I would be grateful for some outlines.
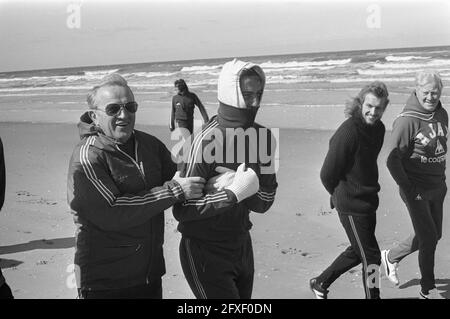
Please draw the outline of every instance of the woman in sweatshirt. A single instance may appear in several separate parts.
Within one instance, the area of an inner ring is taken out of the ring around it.
[[[385,128],[381,120],[383,114],[389,101],[387,87],[381,82],[373,82],[363,88],[352,102],[347,105],[346,114],[349,118],[342,123],[330,140],[329,149],[320,173],[322,183],[331,196],[331,207],[336,209],[350,242],[350,246],[336,258],[334,262],[317,277],[310,280],[310,287],[317,299],[326,299],[329,286],[342,274],[361,263],[363,267],[363,282],[366,299],[379,299],[378,279],[380,260],[380,251],[375,237],[376,213],[379,204],[378,193],[380,189],[378,178],[377,158],[384,140]]]
[[[430,299],[442,298],[436,289],[435,284],[434,270],[435,250],[442,233],[443,204],[447,189],[445,179],[445,171],[447,147],[448,121],[448,114],[439,101],[443,85],[438,73],[433,72],[420,72],[416,78],[416,88],[409,98],[403,110],[394,122],[387,162],[387,166],[391,174],[400,188],[400,196],[407,206],[415,233],[391,249],[382,251],[382,259],[383,267],[389,280],[395,284],[399,283],[397,272],[398,263],[405,257],[418,250],[419,267],[421,274],[421,290],[419,294],[421,298]]]

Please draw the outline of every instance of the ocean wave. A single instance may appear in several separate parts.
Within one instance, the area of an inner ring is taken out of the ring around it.
[[[297,61],[283,62],[279,63],[270,61],[261,63],[260,67],[264,69],[283,69],[297,68],[324,66],[329,66],[333,65],[334,66],[347,64],[351,62],[351,59],[342,59],[338,60],[315,61],[309,61],[301,62]]]
[[[416,72],[414,70],[406,69],[393,69],[395,70],[387,69],[376,69],[378,70],[370,69],[357,69],[357,73],[360,75],[392,75],[405,74],[412,73]]]
[[[414,77],[388,77],[384,78],[340,78],[327,80],[331,83],[341,83],[360,82],[370,82],[374,81],[393,82],[405,82],[414,81]]]
[[[222,65],[215,65],[211,66],[205,65],[201,65],[203,66],[195,66],[183,67],[181,70],[181,72],[187,72],[204,71],[208,71],[222,68]]]
[[[36,85],[44,83],[61,82],[74,82],[84,80],[94,80],[101,79],[105,76],[116,72],[120,69],[110,69],[112,70],[93,71],[89,71],[81,72],[81,74],[63,75],[40,76],[22,77],[4,78],[0,78],[0,83],[15,83],[20,82],[29,83],[32,85]]]
[[[206,70],[202,71],[198,71],[190,72],[192,76],[193,75],[206,75],[215,76],[219,76],[220,72],[221,71],[215,71],[217,72]]]
[[[385,57],[385,60],[391,62],[391,61],[396,62],[404,61],[417,60],[430,59],[431,57],[413,56],[398,56],[390,55]]]
[[[40,91],[44,91],[65,90],[72,91],[85,90],[87,93],[87,90],[91,89],[93,87],[87,86],[56,86],[52,87],[36,87],[16,88],[0,88],[0,92],[10,93],[13,92],[25,92]],[[73,94],[69,92],[68,92],[67,94]]]
[[[173,76],[178,73],[176,72],[134,72],[130,73],[125,73],[121,75],[125,78],[142,77],[148,78],[161,77],[168,77]]]
[[[8,83],[12,82],[12,83],[16,82],[39,81],[41,82],[50,81],[64,80],[69,76],[34,76],[30,77],[24,77],[4,78],[0,78],[0,83]]]
[[[115,73],[119,71],[119,69],[110,69],[106,70],[88,71],[84,71],[84,75],[88,80],[97,79],[101,79],[106,76],[110,74]]]
[[[273,73],[289,71],[323,71],[330,70],[336,68],[336,66],[309,66],[305,67],[301,67],[283,68],[278,68],[264,69],[265,73]]]
[[[283,77],[277,77],[269,78],[267,79],[267,83],[274,84],[291,84],[300,83],[319,82],[327,82],[327,80],[312,77],[308,76],[300,76],[302,77],[287,78],[287,79]]]
[[[427,62],[423,63],[390,63],[392,62],[384,63],[375,63],[372,67],[378,68],[387,69],[385,68],[392,69],[411,69],[430,68],[445,67],[445,66],[450,68],[450,59],[434,59],[432,60],[428,60]]]
[[[379,62],[386,62],[386,61],[385,57],[374,53],[369,55],[352,57],[351,61],[353,65],[354,64],[360,63]]]

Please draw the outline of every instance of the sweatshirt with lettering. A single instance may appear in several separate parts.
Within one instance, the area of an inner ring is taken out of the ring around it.
[[[410,194],[415,195],[424,191],[439,189],[445,186],[445,174],[447,147],[448,121],[448,114],[439,101],[435,111],[431,112],[425,110],[420,104],[414,91],[407,101],[405,107],[394,122],[388,150],[387,167],[398,185],[406,192]]]

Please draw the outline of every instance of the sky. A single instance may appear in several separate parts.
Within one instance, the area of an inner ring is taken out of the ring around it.
[[[442,0],[392,1],[312,0],[239,0],[164,0],[145,1],[63,0],[58,1],[28,0],[0,0],[0,72],[40,69],[197,59],[336,51],[450,45],[450,1]]]

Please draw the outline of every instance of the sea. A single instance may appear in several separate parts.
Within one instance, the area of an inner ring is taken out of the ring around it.
[[[334,109],[340,109],[348,99],[355,95],[364,84],[377,80],[385,82],[391,94],[391,104],[399,107],[404,103],[414,86],[414,77],[417,72],[423,70],[436,70],[441,74],[445,87],[450,85],[450,46],[330,52],[244,57],[234,57],[194,60],[63,68],[55,69],[12,72],[0,72],[0,121],[49,121],[76,122],[81,114],[86,108],[86,93],[106,75],[118,72],[126,79],[133,90],[141,110],[147,111],[145,123],[166,125],[171,98],[174,93],[173,84],[176,79],[183,78],[187,83],[191,91],[195,92],[207,107],[209,113],[214,113],[217,106],[217,80],[223,64],[234,58],[250,61],[260,65],[266,73],[267,80],[262,106],[271,109],[269,119],[278,118],[277,126],[298,126],[314,128],[313,117],[302,121],[302,109],[311,108]],[[442,102],[450,102],[449,95],[444,89]],[[318,126],[327,128],[326,122]],[[337,125],[328,125],[330,129]]]

